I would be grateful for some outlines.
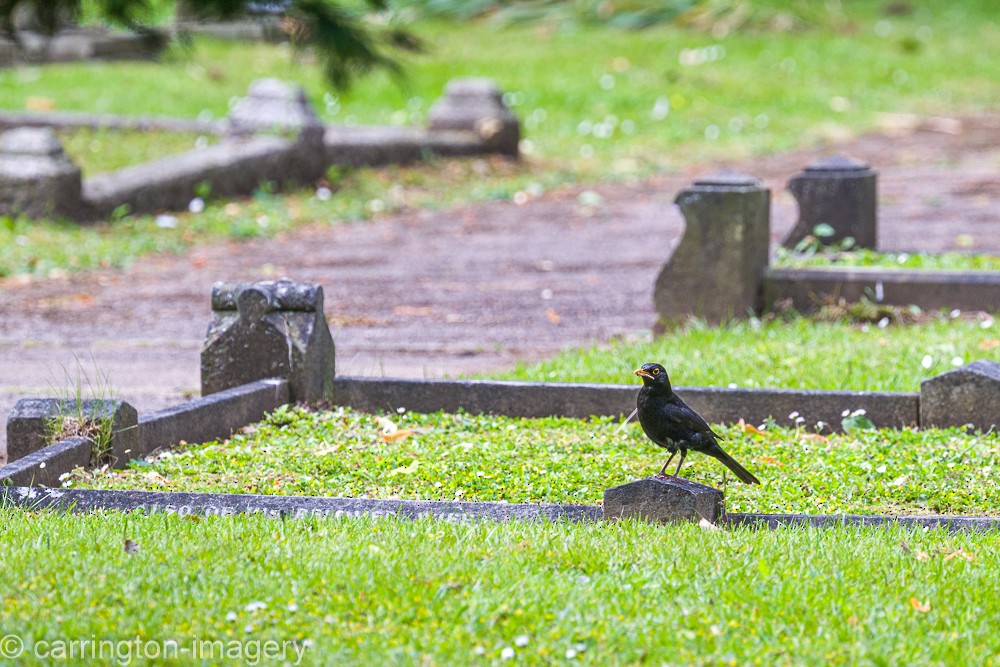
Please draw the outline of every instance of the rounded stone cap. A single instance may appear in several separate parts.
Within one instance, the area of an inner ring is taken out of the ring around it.
[[[870,169],[870,165],[865,161],[844,155],[834,155],[811,163],[803,170],[810,173],[817,172],[856,172],[865,171]]]
[[[10,155],[53,156],[61,156],[64,152],[61,144],[53,131],[49,128],[21,127],[0,134],[0,153]]]
[[[323,290],[319,284],[297,283],[287,279],[275,281],[263,281],[255,283],[234,283],[218,282],[213,287],[211,297],[212,311],[229,311],[238,310],[242,313],[265,314],[276,310],[285,311],[323,312]]]
[[[759,188],[764,186],[759,179],[749,175],[736,172],[717,172],[700,178],[694,181],[693,185],[703,187],[732,187],[747,188],[754,187]]]

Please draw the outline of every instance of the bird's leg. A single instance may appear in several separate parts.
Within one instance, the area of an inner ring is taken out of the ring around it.
[[[673,476],[676,478],[678,478],[681,467],[686,456],[686,450],[681,449],[681,457],[677,467]]]
[[[672,452],[670,456],[666,462],[663,466],[658,474],[660,476],[666,476],[665,470],[672,460],[676,454],[676,451]]]

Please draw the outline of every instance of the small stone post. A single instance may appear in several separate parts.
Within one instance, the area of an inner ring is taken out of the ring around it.
[[[295,141],[301,155],[297,170],[302,173],[288,174],[288,180],[310,181],[322,176],[326,167],[324,139],[325,127],[310,103],[303,88],[277,79],[269,78],[252,81],[246,95],[234,104],[226,119],[226,133],[231,138],[243,138],[258,134],[279,134]]]
[[[321,285],[295,283],[287,279],[244,284],[218,283],[213,287],[211,298],[213,313],[201,355],[202,396],[262,379],[276,377],[287,378],[290,401],[314,402],[332,399],[335,370],[335,348],[323,311],[323,293]]]
[[[0,215],[14,216],[22,214],[31,218],[62,217],[77,219],[83,217],[81,171],[64,152],[61,144],[53,131],[48,128],[19,128],[2,133],[0,137]]]
[[[125,467],[131,458],[139,457],[138,413],[133,406],[124,401],[103,399],[20,399],[7,419],[6,463],[11,463],[53,444],[53,438],[64,430],[67,437],[82,436],[92,443],[99,442],[103,445],[102,451],[94,451],[96,458],[90,458],[89,465],[102,465],[106,463],[118,468]],[[107,440],[98,439],[97,429],[108,429],[101,436]]]
[[[476,133],[491,151],[518,158],[520,133],[518,119],[503,102],[500,90],[492,80],[479,78],[461,78],[450,80],[445,89],[445,95],[432,106],[428,114],[428,128],[432,131],[464,131]]]
[[[983,431],[1000,428],[1000,363],[984,358],[924,380],[920,385],[919,414],[921,428],[940,427],[958,427],[969,425]]]
[[[682,240],[658,276],[654,289],[654,304],[662,320],[673,320],[695,315],[714,323],[745,316],[761,306],[761,286],[769,255],[770,193],[756,178],[740,174],[723,173],[701,179],[678,194],[675,200],[686,220],[686,228]]]
[[[833,236],[817,237],[818,242],[826,244],[836,244],[849,237],[854,239],[855,247],[875,249],[877,239],[877,174],[867,162],[840,155],[816,161],[788,181],[788,187],[799,203],[799,221],[783,242],[784,247],[793,248],[807,236],[814,235],[815,228],[822,223],[833,229]]]
[[[724,500],[723,493],[716,489],[681,478],[658,476],[652,476],[638,481],[606,489],[603,498],[603,515],[606,520],[634,518],[656,523],[689,521],[696,522],[704,520],[715,525],[723,514]]]

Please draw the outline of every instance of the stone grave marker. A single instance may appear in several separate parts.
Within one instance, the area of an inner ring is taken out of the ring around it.
[[[0,215],[25,215],[32,218],[56,217],[79,218],[82,214],[82,188],[81,171],[65,153],[61,144],[53,131],[48,128],[32,128],[26,127],[7,131],[0,135]]]
[[[692,186],[680,192],[675,201],[686,219],[686,228],[682,240],[658,276],[654,288],[654,304],[662,320],[675,320],[691,316],[701,317],[713,323],[746,316],[750,312],[758,310],[762,304],[761,286],[769,255],[770,193],[757,179],[742,174],[722,173],[697,180]]]
[[[922,381],[920,388],[920,424],[922,428],[936,426],[941,428],[970,425],[983,431],[1000,428],[1000,363],[985,359],[981,359]]]
[[[476,133],[491,150],[514,157],[519,155],[520,128],[517,118],[504,103],[499,89],[492,80],[480,78],[461,78],[452,80],[446,85],[445,95],[432,106],[428,115],[428,128],[432,131],[464,131]]]
[[[608,520],[634,518],[659,523],[688,521],[699,522],[703,520],[715,525],[723,515],[724,501],[723,493],[716,489],[681,478],[657,475],[605,490],[603,498],[603,517]]]
[[[108,429],[106,448],[101,459],[92,461],[93,466],[108,463],[115,467],[124,467],[130,459],[139,456],[138,413],[130,403],[118,400],[96,399],[72,399],[31,398],[19,400],[8,417],[7,426],[6,460],[9,464],[53,444],[53,437],[62,426],[61,422],[67,420],[68,437],[82,435],[92,443],[96,440],[89,427]]]
[[[815,161],[788,182],[788,187],[799,203],[799,220],[782,244],[792,249],[807,236],[813,235],[818,225],[828,225],[832,231],[832,236],[816,238],[822,244],[836,244],[849,237],[854,239],[854,247],[875,249],[877,239],[877,174],[867,162],[840,155]]]
[[[323,311],[323,293],[321,285],[296,283],[286,279],[242,284],[218,283],[213,287],[211,300],[213,313],[201,355],[202,396],[262,379],[279,377],[288,379],[289,400],[311,402],[332,399],[335,373],[335,348]]]

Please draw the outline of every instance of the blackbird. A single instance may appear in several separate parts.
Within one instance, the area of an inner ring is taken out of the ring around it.
[[[723,450],[718,443],[719,436],[713,432],[704,419],[682,401],[673,391],[665,368],[659,364],[649,362],[633,372],[644,381],[637,398],[637,415],[644,433],[656,444],[667,449],[671,454],[658,475],[663,475],[678,450],[682,456],[673,477],[678,474],[689,449],[712,456],[724,464],[743,482],[749,484],[760,484],[759,480]]]

